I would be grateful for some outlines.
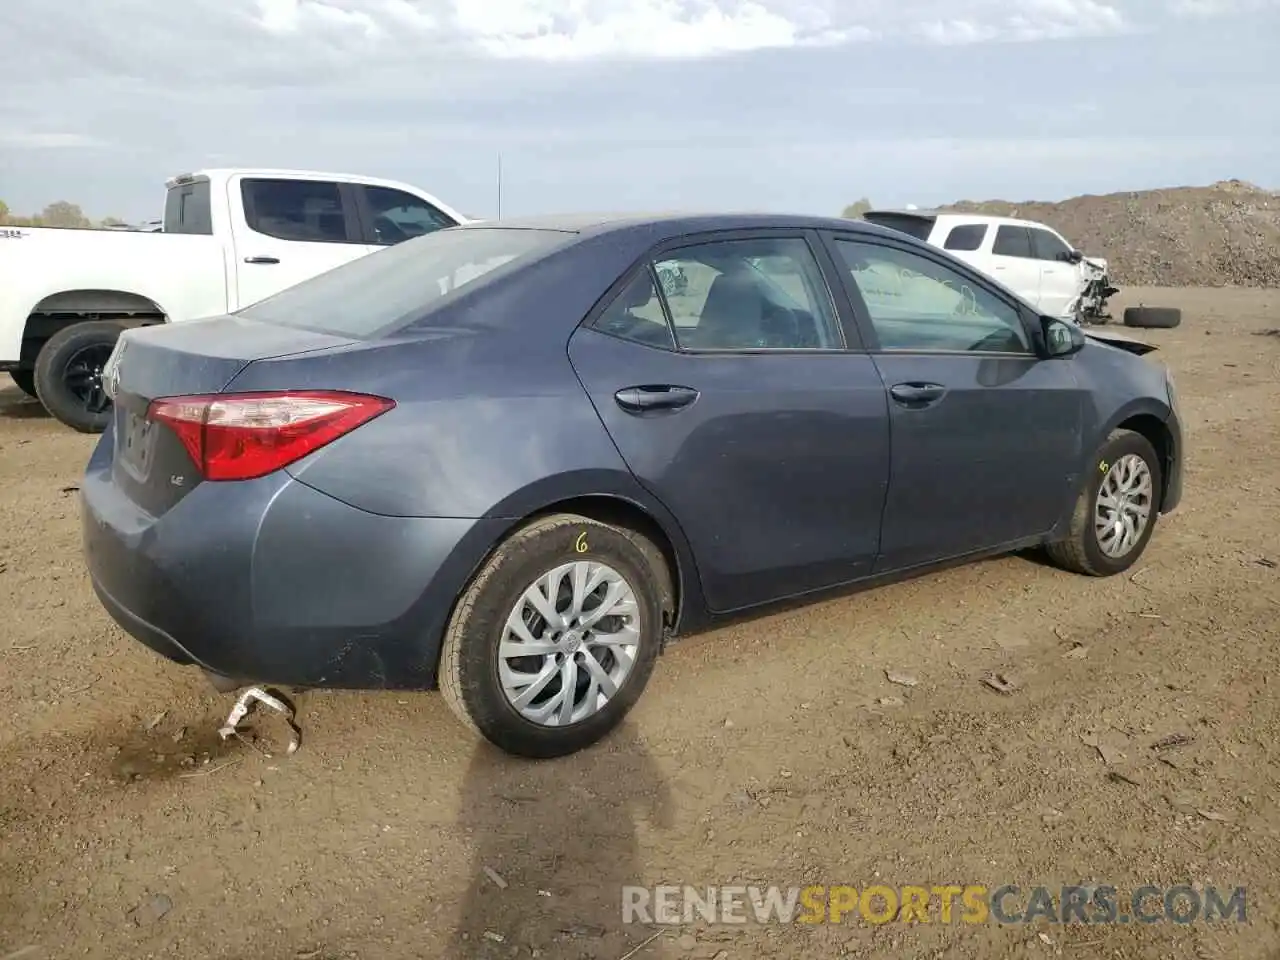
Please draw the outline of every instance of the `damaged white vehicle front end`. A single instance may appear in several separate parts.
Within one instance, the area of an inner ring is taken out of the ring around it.
[[[1076,300],[1069,305],[1069,316],[1080,324],[1105,324],[1112,318],[1106,301],[1120,291],[1110,280],[1107,261],[1101,258],[1083,256],[1078,265],[1080,276],[1080,292]]]

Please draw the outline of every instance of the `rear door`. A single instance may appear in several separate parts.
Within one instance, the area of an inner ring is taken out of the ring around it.
[[[231,178],[228,188],[234,241],[237,301],[233,309],[247,306],[370,252],[364,241],[351,188],[345,183],[315,179],[263,178],[244,176]]]
[[[1025,226],[1008,224],[996,224],[988,273],[1034,306],[1039,307],[1041,291],[1041,264],[1034,256],[1029,232]]]
[[[700,577],[710,606],[718,612],[735,609],[851,580],[870,572],[876,555],[889,466],[887,400],[873,360],[860,350],[848,302],[831,288],[839,280],[815,233],[760,231],[701,235],[659,249],[616,284],[570,341],[571,359],[599,415],[634,475],[676,516],[698,557]],[[685,278],[662,292],[658,274]]]
[[[1045,533],[1054,525],[1077,480],[1085,395],[1070,359],[1041,359],[1034,350],[1029,314],[1014,299],[937,254],[865,235],[827,235],[862,324],[862,334],[889,391],[892,446],[891,484],[884,515],[878,572],[901,569],[999,546]]]
[[[1031,239],[1033,252],[1040,266],[1041,279],[1039,308],[1042,313],[1057,317],[1070,316],[1075,301],[1082,291],[1082,272],[1078,263],[1073,263],[1071,258],[1072,248],[1057,234],[1047,229],[1033,227],[1028,229]]]

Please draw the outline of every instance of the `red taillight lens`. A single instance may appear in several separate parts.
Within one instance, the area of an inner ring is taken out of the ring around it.
[[[267,475],[307,455],[394,407],[394,401],[376,396],[333,391],[286,391],[170,397],[152,400],[147,413],[148,419],[166,425],[175,433],[207,480],[248,480]]]

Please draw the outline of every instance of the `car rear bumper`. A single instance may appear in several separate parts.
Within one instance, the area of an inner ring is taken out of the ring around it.
[[[242,483],[202,483],[159,519],[145,514],[111,482],[110,454],[95,452],[81,487],[84,555],[95,592],[111,617],[131,636],[168,659],[247,683],[364,689],[427,689],[434,686],[441,636],[456,597],[506,521],[385,517],[363,512],[282,474]]]

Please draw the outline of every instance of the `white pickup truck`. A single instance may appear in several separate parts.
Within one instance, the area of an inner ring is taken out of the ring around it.
[[[168,180],[162,231],[146,232],[0,226],[0,367],[27,393],[38,398],[56,419],[85,433],[102,432],[111,416],[110,402],[103,390],[102,369],[124,327],[188,320],[237,310],[353,259],[421,234],[471,221],[436,198],[407,184],[352,175],[272,169],[217,169],[182,175]]]
[[[864,220],[908,234],[941,249],[987,274],[1037,308],[1040,312],[1079,324],[1107,322],[1106,300],[1119,291],[1110,282],[1106,259],[1085,256],[1053,229],[1039,222],[1003,217],[909,209],[905,210],[871,210],[862,215]]]

